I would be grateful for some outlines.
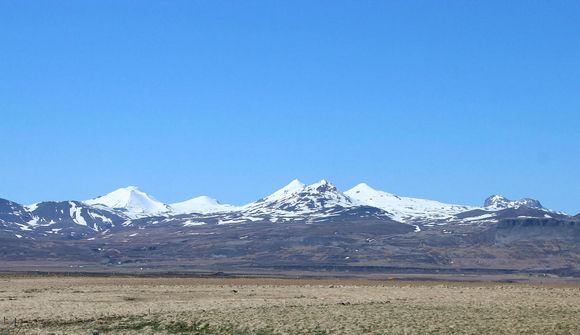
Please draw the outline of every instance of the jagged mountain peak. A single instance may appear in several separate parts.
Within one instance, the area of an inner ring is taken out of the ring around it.
[[[523,198],[519,200],[511,200],[501,195],[492,195],[485,200],[484,205],[485,209],[499,209],[516,208],[524,206],[532,208],[540,209],[544,208],[541,203],[537,200],[529,198]]]
[[[302,183],[296,180],[293,181],[285,187],[258,201],[244,206],[245,210],[255,213],[267,213],[273,211],[292,212],[296,214],[312,213],[332,209],[350,207],[354,206],[354,202],[348,197],[341,192],[331,183],[324,179],[320,181],[306,186]]]
[[[337,187],[330,182],[324,179],[323,179],[318,182],[309,185],[304,188],[307,190],[315,190],[319,192],[334,192],[338,191]]]
[[[542,204],[538,200],[529,198],[523,198],[518,201],[518,203],[528,207],[542,209],[544,208]]]
[[[484,203],[484,207],[507,207],[511,201],[505,197],[504,196],[495,194],[496,195],[492,195],[485,199]]]

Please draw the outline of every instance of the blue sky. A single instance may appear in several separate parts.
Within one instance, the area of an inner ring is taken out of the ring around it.
[[[344,191],[362,181],[391,193],[476,205],[493,192],[514,198],[528,196],[540,199],[546,206],[575,213],[580,211],[580,1],[168,1],[14,1],[0,0],[0,197],[26,203],[49,199],[87,199],[126,185],[136,185],[163,201],[173,202],[204,194],[238,205],[260,198],[297,177],[307,184],[326,177]]]

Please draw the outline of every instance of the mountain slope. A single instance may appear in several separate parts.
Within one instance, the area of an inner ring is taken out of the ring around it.
[[[126,217],[108,209],[91,206],[78,201],[62,201],[60,202],[42,202],[35,205],[29,210],[32,218],[28,223],[28,227],[33,230],[35,235],[49,236],[46,234],[54,234],[64,236],[84,235],[106,230],[125,221]]]
[[[4,199],[0,199],[0,235],[8,235],[13,236],[17,235],[22,236],[23,230],[28,228],[28,222],[32,220],[32,216],[25,207],[17,203]]]
[[[468,206],[446,204],[436,201],[405,197],[401,197],[385,192],[374,189],[366,184],[362,183],[345,192],[346,195],[362,204],[382,209],[388,212],[394,220],[402,222],[411,222],[419,220],[432,219],[443,219],[450,218],[457,214],[474,209]]]
[[[69,238],[78,238],[109,229],[125,221],[126,217],[106,208],[98,208],[77,201],[43,202],[28,206],[24,206],[0,198],[0,227],[3,228],[0,235],[8,235],[20,238],[44,238],[48,237]]]

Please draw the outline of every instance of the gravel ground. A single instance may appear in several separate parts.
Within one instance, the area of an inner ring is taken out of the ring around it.
[[[563,285],[532,285],[524,284],[327,280],[229,279],[149,278],[32,277],[2,277],[0,284],[0,334],[91,334],[96,330],[102,334],[394,334],[580,334],[580,286],[571,284]]]

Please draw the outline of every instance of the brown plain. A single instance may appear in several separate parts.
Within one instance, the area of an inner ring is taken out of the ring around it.
[[[0,334],[91,334],[95,331],[104,334],[356,334],[580,334],[580,286],[576,284],[550,285],[527,284],[432,282],[384,280],[334,280],[242,279],[87,277],[8,277],[0,277]]]

